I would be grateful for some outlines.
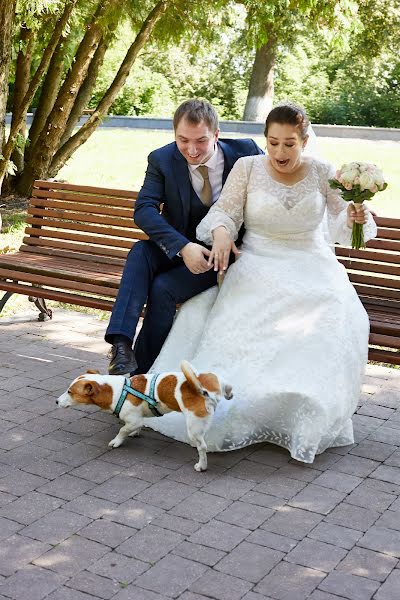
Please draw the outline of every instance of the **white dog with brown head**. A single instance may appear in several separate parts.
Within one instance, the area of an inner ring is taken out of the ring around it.
[[[196,373],[193,367],[186,361],[181,362],[181,372],[137,375],[127,379],[123,376],[103,375],[90,371],[74,380],[67,391],[55,401],[61,407],[83,404],[93,404],[104,410],[115,414],[125,423],[115,438],[108,443],[110,447],[115,448],[121,445],[128,436],[138,435],[146,417],[161,416],[172,411],[182,412],[185,417],[188,436],[192,444],[198,448],[199,460],[194,467],[196,471],[204,471],[207,467],[207,448],[204,437],[210,425],[218,402],[224,397],[228,400],[232,398],[232,387],[226,384],[214,373]]]

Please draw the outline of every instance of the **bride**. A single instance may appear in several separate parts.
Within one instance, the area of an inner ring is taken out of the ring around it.
[[[337,260],[324,236],[322,222],[326,210],[330,235],[333,241],[350,245],[352,222],[364,223],[365,241],[376,235],[376,227],[371,215],[364,206],[358,211],[329,186],[328,179],[336,174],[333,166],[303,153],[308,140],[308,118],[301,108],[290,103],[277,105],[269,114],[265,126],[268,156],[260,155],[240,158],[232,169],[220,197],[197,228],[197,238],[213,246],[210,261],[215,270],[226,271],[230,250],[236,254],[236,261],[228,269],[221,288],[214,287],[186,302],[182,307],[152,371],[179,370],[180,361],[185,357],[198,369],[216,371],[233,386],[234,399],[219,404],[206,437],[208,451],[226,451],[265,441],[287,448],[293,458],[308,463],[328,447],[353,443],[352,414],[356,408],[367,357],[369,329],[368,317],[344,269]],[[183,416],[177,412],[160,418],[147,419],[146,424],[163,434],[188,443]],[[243,221],[247,230],[239,253],[234,243]]]

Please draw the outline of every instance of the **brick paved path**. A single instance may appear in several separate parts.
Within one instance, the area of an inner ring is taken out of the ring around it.
[[[328,450],[309,467],[291,460],[287,452],[269,444],[256,445],[240,451],[209,455],[209,471],[199,474],[193,470],[195,450],[147,430],[121,448],[109,451],[106,444],[119,428],[115,417],[94,410],[58,409],[54,399],[65,390],[72,379],[89,367],[107,371],[106,346],[101,338],[106,324],[89,317],[57,309],[53,322],[35,323],[33,314],[0,323],[0,599],[57,600],[159,600],[175,598],[182,600],[302,600],[308,598],[315,600],[400,600],[400,370],[369,366],[358,413],[354,417],[357,444],[352,447]]]

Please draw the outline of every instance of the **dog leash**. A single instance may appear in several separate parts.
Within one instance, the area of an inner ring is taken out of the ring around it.
[[[125,382],[119,399],[113,413],[118,417],[128,394],[131,394],[140,399],[147,402],[149,408],[153,415],[159,417],[163,415],[158,411],[157,406],[158,402],[155,398],[155,389],[156,381],[159,375],[158,373],[153,375],[151,380],[150,385],[149,395],[144,394],[139,391],[132,388],[131,383],[129,378],[125,378]]]

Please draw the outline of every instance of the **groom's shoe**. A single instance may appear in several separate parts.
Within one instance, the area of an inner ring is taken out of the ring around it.
[[[130,342],[126,341],[119,341],[113,344],[109,353],[109,358],[111,358],[108,371],[110,375],[125,375],[137,368],[137,364],[134,355]]]

